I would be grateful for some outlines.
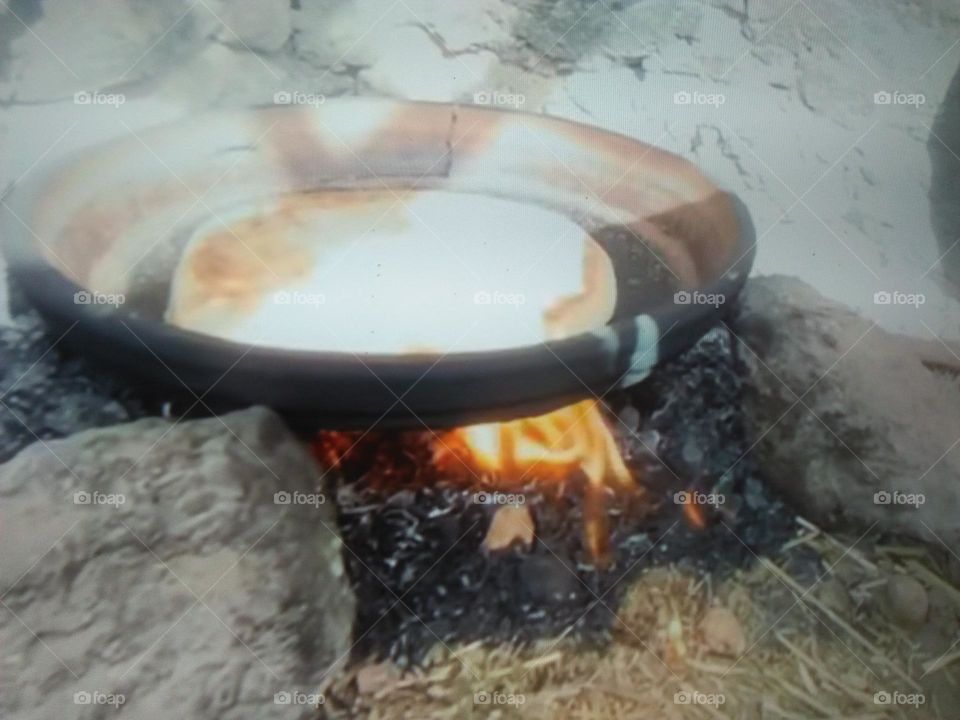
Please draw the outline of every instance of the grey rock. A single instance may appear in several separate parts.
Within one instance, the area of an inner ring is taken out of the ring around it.
[[[608,36],[614,30],[622,26],[621,21],[606,6],[586,0],[566,0],[549,4],[531,0],[514,0],[514,4],[521,10],[522,14],[512,30],[513,35],[526,47],[533,51],[536,67],[545,62],[553,66],[570,66],[605,41],[616,42]],[[637,32],[629,18],[626,22],[631,31]],[[616,50],[620,50],[623,45],[617,45]]]
[[[891,577],[887,580],[885,597],[887,609],[893,619],[902,624],[911,627],[919,626],[926,620],[929,609],[929,599],[925,587],[915,579],[906,575],[899,574]]]
[[[955,522],[960,508],[960,359],[960,352],[932,338],[927,340],[888,333],[845,307],[824,298],[804,282],[783,276],[751,278],[743,294],[741,313],[733,328],[742,342],[740,352],[747,375],[743,402],[756,455],[765,478],[805,514],[819,524],[898,532],[931,542],[936,538],[953,547],[960,539],[960,526]]]
[[[308,454],[271,411],[256,408],[215,418],[178,423],[152,418],[30,446],[0,468],[0,585],[0,633],[3,657],[0,673],[0,715],[9,718],[294,718],[316,717],[312,696],[348,653],[355,603],[344,572],[333,504],[318,503],[318,470]]]
[[[252,51],[277,52],[286,44],[292,30],[290,0],[221,0],[217,15],[223,26],[219,35],[220,39],[227,44]]]
[[[925,593],[928,605],[927,612],[927,618],[924,626],[914,633],[912,637],[920,649],[930,657],[936,658],[946,654],[953,650],[955,639],[960,631],[960,621],[957,616],[955,600],[943,587],[933,586]],[[933,673],[934,677],[945,673]]]
[[[821,581],[816,588],[816,597],[827,607],[842,616],[848,616],[856,610],[855,606],[852,598],[844,583],[835,577],[828,577]]]
[[[631,405],[626,405],[618,414],[620,420],[631,432],[635,432],[640,428],[641,417],[640,413],[636,408]]]
[[[8,283],[8,265],[4,256],[3,243],[0,241],[0,328],[8,327],[13,324],[10,308]],[[5,123],[0,122],[0,146],[7,147],[9,130]],[[7,183],[11,182],[14,178],[8,178],[5,174],[0,176],[0,198],[5,191]],[[0,72],[3,72],[3,61],[0,57]],[[2,52],[2,37],[0,37],[0,52]]]
[[[101,90],[112,87],[127,87],[138,81],[162,75],[173,65],[204,47],[218,20],[201,2],[192,4],[182,0],[159,3],[135,2],[128,0],[91,0],[83,4],[49,2],[43,3],[43,11],[29,32],[22,33],[12,41],[9,76],[0,85],[0,96],[11,95],[19,101],[33,103],[72,98],[76,92]]]
[[[960,297],[960,228],[960,160],[953,149],[960,147],[960,69],[958,69],[937,112],[936,120],[927,143],[932,169],[930,186],[931,220],[943,256],[941,261],[948,290],[956,297]]]
[[[328,68],[341,64],[365,67],[374,63],[379,54],[363,40],[366,32],[387,23],[387,19],[380,18],[386,8],[380,10],[379,15],[367,20],[354,2],[337,2],[333,0],[303,3],[291,11],[294,50],[297,55],[306,59],[318,68]]]
[[[0,254],[0,327],[9,327],[14,323],[10,312],[9,303],[8,280],[7,281],[8,271],[6,261],[1,251]]]

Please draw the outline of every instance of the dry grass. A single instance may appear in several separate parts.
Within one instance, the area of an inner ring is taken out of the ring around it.
[[[321,711],[323,717],[406,718],[515,717],[557,719],[653,718],[666,720],[694,718],[819,719],[960,718],[960,696],[953,666],[960,653],[922,647],[917,629],[907,630],[887,620],[882,609],[883,586],[892,572],[909,573],[942,599],[947,597],[960,617],[960,592],[946,580],[936,558],[920,545],[879,547],[863,541],[850,553],[847,544],[804,522],[802,533],[784,548],[777,560],[763,558],[750,569],[714,585],[711,576],[695,576],[672,569],[651,570],[630,587],[617,613],[611,644],[588,649],[566,636],[521,649],[505,645],[436,646],[424,668],[403,674],[388,664],[367,663],[351,668],[324,688],[328,703]],[[745,635],[746,650],[736,658],[712,652],[700,624],[706,610],[714,605],[728,608],[736,618],[731,630]],[[923,693],[926,701],[921,707],[876,704],[875,692]],[[475,704],[475,697],[498,692],[499,704]],[[822,557],[820,567],[797,559],[816,557],[810,550]],[[789,567],[799,567],[806,581],[790,573]],[[699,702],[677,702],[695,696]]]

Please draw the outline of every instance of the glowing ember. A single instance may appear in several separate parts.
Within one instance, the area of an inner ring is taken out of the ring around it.
[[[704,530],[707,526],[707,519],[701,506],[697,504],[695,496],[691,496],[690,501],[682,506],[682,510],[683,516],[688,525],[693,528],[699,530]]]
[[[490,477],[496,485],[517,486],[527,479],[566,481],[581,473],[587,482],[584,508],[585,542],[596,562],[604,562],[607,554],[606,495],[609,490],[637,493],[642,490],[631,476],[622,459],[615,441],[604,421],[598,402],[586,400],[543,415],[505,422],[474,425],[449,431],[438,438],[437,461],[444,465],[452,456],[474,471]]]

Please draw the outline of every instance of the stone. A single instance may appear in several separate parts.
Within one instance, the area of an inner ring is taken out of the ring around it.
[[[221,41],[236,48],[271,53],[279,51],[286,43],[292,31],[290,0],[220,0],[220,10],[217,14],[222,26],[218,36]]]
[[[916,627],[922,624],[927,617],[929,609],[929,600],[927,592],[923,585],[915,579],[907,575],[898,574],[890,577],[887,581],[885,591],[886,608],[894,620],[906,626]]]
[[[176,65],[157,83],[156,94],[170,102],[179,104],[193,111],[240,108],[274,102],[275,94],[281,91],[289,93],[299,89],[273,56],[262,56],[232,44],[211,43],[197,53]],[[308,86],[307,92],[316,93],[316,87]]]
[[[364,42],[369,32],[379,26],[383,21],[381,17],[364,18],[354,2],[339,2],[327,0],[323,2],[301,3],[291,11],[293,34],[293,45],[295,53],[318,68],[329,68],[341,65],[360,67],[370,66],[377,56],[375,49]]]
[[[652,6],[648,3],[637,3],[613,13],[615,20],[603,34],[601,44],[603,52],[615,58],[629,60],[652,54],[658,50],[658,45],[666,40],[670,35],[670,28],[678,12],[678,1],[670,0],[665,3],[657,3]]]
[[[636,432],[640,426],[641,420],[640,411],[631,405],[626,405],[618,414],[619,420],[632,432]]]
[[[852,598],[844,583],[834,577],[827,577],[817,585],[815,593],[818,600],[829,609],[844,617],[851,615],[856,609]],[[841,572],[842,577],[848,577]]]
[[[752,277],[741,296],[741,311],[732,328],[740,341],[739,353],[746,374],[743,403],[755,456],[766,480],[817,525],[902,533],[925,541],[955,546],[960,539],[956,518],[960,507],[960,441],[960,351],[933,338],[929,340],[888,333],[846,307],[825,298],[803,282],[783,276]]]
[[[953,296],[960,297],[960,223],[960,160],[952,148],[960,147],[960,70],[958,70],[952,80],[937,114],[927,145],[931,161],[931,181],[929,186],[931,221],[943,256],[941,262],[945,278],[945,284]]]
[[[206,44],[217,24],[216,19],[202,3],[189,3],[185,0],[157,3],[131,2],[127,0],[92,0],[85,3],[44,3],[42,15],[32,24],[31,31],[20,34],[11,44],[9,73],[4,74],[10,85],[0,84],[0,96],[9,93],[21,102],[42,102],[57,99],[72,99],[77,92],[93,92],[116,86],[123,86],[159,75]]]
[[[407,24],[393,28],[387,36],[383,37],[378,48],[377,59],[363,74],[363,78],[377,93],[414,100],[454,101],[472,97],[475,90],[490,94],[510,91],[503,88],[489,88],[486,78],[498,62],[495,54],[488,51],[446,57],[443,48],[430,40],[423,30],[415,26]]]
[[[918,649],[929,657],[934,659],[944,657],[954,649],[955,638],[960,634],[960,619],[957,614],[955,600],[943,587],[933,586],[926,593],[928,607],[926,621],[919,630],[912,629],[911,640],[917,644]],[[883,596],[887,595],[885,586]]]
[[[728,608],[718,606],[709,608],[704,614],[700,623],[700,632],[707,649],[714,653],[731,657],[738,657],[746,650],[747,644],[742,625],[734,614]]]
[[[9,306],[8,275],[8,271],[6,261],[1,251],[0,254],[0,328],[13,326],[13,319],[11,315]]]
[[[0,715],[21,719],[112,715],[121,718],[315,718],[322,680],[337,669],[350,647],[355,602],[345,574],[333,508],[318,490],[318,469],[306,451],[271,410],[255,408],[214,418],[173,423],[155,418],[76,434],[67,439],[33,444],[0,468],[0,586],[4,590],[0,629],[4,653]]]
[[[356,676],[357,692],[361,695],[374,695],[389,691],[401,679],[401,672],[393,662],[381,662],[361,667],[358,671]]]
[[[797,72],[796,82],[798,95],[802,103],[812,112],[826,114],[854,128],[860,127],[850,119],[857,118],[862,122],[862,118],[874,110],[872,87],[864,87],[858,71],[861,67],[854,58],[845,55],[839,55],[831,48],[817,45],[808,53],[802,55],[796,64]]]
[[[569,67],[592,50],[596,49],[625,23],[605,6],[588,0],[568,0],[548,4],[533,0],[519,0],[515,3],[521,12],[512,29],[513,36],[532,52],[531,69],[542,72],[551,67]],[[629,35],[628,44],[638,44],[635,36]],[[633,24],[627,19],[628,28]],[[629,29],[635,31],[636,25]]]

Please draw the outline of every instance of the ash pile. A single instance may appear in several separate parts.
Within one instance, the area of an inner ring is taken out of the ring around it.
[[[57,332],[49,327],[29,304],[16,282],[11,278],[9,290],[14,323],[0,329],[0,462],[5,462],[31,443],[65,437],[80,431],[122,423],[161,414],[165,399],[154,394],[149,387],[135,387],[111,374],[102,371],[69,350],[65,335],[69,328]]]
[[[205,417],[235,409],[205,397],[201,402],[172,375],[163,385],[148,380],[138,381],[101,367],[85,358],[70,345],[72,325],[59,329],[51,327],[32,306],[23,291],[17,278],[9,277],[10,308],[14,323],[0,327],[0,463],[5,462],[32,443],[67,437],[78,432],[130,422],[147,417],[166,417],[170,419],[188,419]]]

